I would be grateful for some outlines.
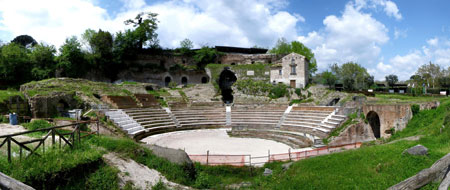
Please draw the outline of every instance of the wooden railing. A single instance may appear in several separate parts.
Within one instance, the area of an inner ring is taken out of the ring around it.
[[[32,155],[36,155],[40,156],[38,150],[42,145],[42,154],[45,154],[45,142],[50,136],[51,138],[52,147],[57,145],[56,139],[57,140],[56,136],[58,136],[59,142],[59,148],[63,148],[66,146],[73,148],[76,143],[80,144],[82,138],[93,134],[99,134],[99,120],[92,120],[88,121],[83,121],[71,124],[40,129],[30,131],[26,131],[7,135],[0,136],[0,139],[5,139],[2,141],[0,140],[0,148],[6,144],[7,153],[8,161],[11,162],[12,160],[12,142],[19,146],[19,153],[20,159],[22,159],[23,149],[29,152],[26,158],[30,157]],[[39,138],[21,142],[15,139],[17,136],[29,134],[38,132],[47,132],[46,135],[41,138]],[[81,131],[80,124],[89,124],[91,123],[96,123],[97,131],[89,132]],[[72,130],[63,129],[64,128],[74,126],[76,127]],[[30,147],[33,143],[38,143],[35,147]],[[64,145],[62,145],[62,141],[64,141]]]

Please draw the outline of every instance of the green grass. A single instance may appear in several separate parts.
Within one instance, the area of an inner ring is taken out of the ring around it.
[[[60,92],[71,93],[80,92],[86,95],[86,96],[93,97],[93,94],[106,95],[111,95],[124,96],[129,95],[124,90],[123,85],[118,85],[107,83],[99,82],[95,82],[83,79],[79,79],[65,78],[63,79],[55,78],[39,81],[35,81],[27,83],[22,85],[26,89],[24,93],[31,97],[38,95],[48,95],[55,92]]]
[[[164,98],[165,97],[169,97],[170,95],[170,93],[165,89],[162,89],[158,90],[148,90],[147,93],[150,94],[154,95],[158,100],[158,101],[162,107],[168,107],[168,105]]]
[[[0,171],[16,179],[34,187],[49,188],[63,184],[70,175],[70,171],[82,171],[87,168],[95,166],[102,156],[102,151],[87,143],[83,143],[73,150],[67,147],[63,149],[46,149],[46,153],[41,156],[32,156],[19,162],[19,158],[14,158],[11,164],[8,163],[5,156],[0,156]]]
[[[12,89],[7,89],[9,90],[0,90],[0,102],[3,102],[9,100],[10,97],[19,96],[23,99],[24,97],[22,93],[16,90]]]
[[[434,101],[439,101],[445,98],[443,97],[445,96],[413,96],[397,94],[376,94],[375,97],[377,99],[374,103],[384,104],[385,103],[416,103]]]

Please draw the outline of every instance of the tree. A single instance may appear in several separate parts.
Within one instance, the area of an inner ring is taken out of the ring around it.
[[[329,87],[330,88],[335,84],[337,79],[336,76],[336,75],[329,71],[325,71],[321,74],[322,78],[326,81],[325,82]]]
[[[301,55],[305,56],[309,63],[308,66],[308,70],[310,74],[311,75],[317,71],[317,63],[311,50],[302,43],[297,41],[293,41],[289,44],[285,38],[279,38],[274,48],[270,50],[271,53],[278,54],[288,54],[294,52]]]
[[[189,39],[187,38],[185,39],[180,42],[180,46],[179,50],[181,54],[187,54],[191,53],[191,49],[194,47],[193,42]]]
[[[187,38],[183,40],[180,42],[180,45],[181,49],[185,49],[189,50],[193,48],[194,47],[193,42],[189,39]]]
[[[373,87],[375,83],[374,76],[367,76],[365,80],[366,84],[367,84],[367,88],[372,88]]]
[[[427,85],[429,85],[431,84],[434,89],[438,83],[437,78],[441,77],[443,74],[441,67],[437,64],[433,64],[432,62],[429,62],[429,64],[425,64],[420,67],[419,68],[415,74],[421,76],[425,83],[426,81]]]
[[[396,83],[398,82],[398,77],[395,75],[392,74],[385,77],[387,84],[388,82],[389,87],[391,87]]]
[[[136,28],[133,32],[136,36],[138,41],[139,47],[141,50],[144,46],[148,46],[152,48],[156,48],[159,47],[159,42],[157,38],[157,32],[156,34],[158,20],[156,19],[157,15],[156,13],[146,12],[141,12],[133,19],[126,20],[124,23],[127,25],[134,25],[132,26]],[[143,18],[146,14],[147,18],[145,19]]]
[[[16,37],[10,42],[14,43],[18,43],[16,44],[22,45],[22,46],[27,48],[31,46],[34,46],[38,43],[35,40],[35,39],[28,35],[20,35]]]
[[[77,38],[75,36],[66,39],[65,43],[59,48],[60,54],[57,59],[57,67],[59,71],[61,76],[69,77],[74,78],[80,77],[84,75],[87,69],[87,63],[85,55],[81,49],[81,45]]]
[[[30,55],[30,61],[32,65],[31,74],[33,76],[33,80],[40,80],[50,78],[54,76],[56,67],[55,55],[56,51],[55,47],[51,45],[46,45],[42,43],[35,46]]]
[[[30,67],[28,53],[30,51],[23,46],[19,44],[15,43],[10,43],[1,47],[0,60],[0,80],[8,82],[14,84],[19,84],[26,81],[30,80]]]
[[[210,48],[210,47],[205,46],[200,49],[195,51],[195,55],[193,57],[194,59],[197,63],[197,67],[200,69],[204,69],[204,68],[207,64],[214,63],[216,59],[218,54],[219,54],[214,48]]]
[[[90,43],[95,33],[96,35],[96,31],[92,29],[86,29],[84,33],[81,36],[81,41],[84,46],[89,50],[87,51],[92,53],[92,51],[93,51]]]
[[[341,80],[344,82],[344,88],[351,90],[364,88],[366,85],[366,79],[369,75],[366,69],[360,65],[356,63],[352,62],[348,62],[344,64],[335,72],[338,72]]]

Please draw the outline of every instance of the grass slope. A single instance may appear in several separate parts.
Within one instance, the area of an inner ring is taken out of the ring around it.
[[[253,189],[361,189],[385,189],[415,174],[421,170],[429,167],[437,160],[446,154],[450,152],[450,118],[449,114],[450,106],[450,100],[444,99],[440,107],[434,110],[430,110],[422,111],[415,115],[404,130],[396,133],[388,141],[416,135],[426,135],[417,142],[405,141],[400,141],[396,143],[373,146],[365,146],[357,150],[348,151],[309,159],[300,161],[293,164],[292,168],[284,173],[281,168],[281,163],[277,163],[267,164],[266,167],[272,168],[275,172],[273,176],[267,177],[258,176],[254,180],[254,184]],[[414,156],[401,154],[404,150],[417,144],[421,144],[429,148],[429,155],[425,156]],[[430,184],[425,188],[433,188],[437,184]],[[447,127],[441,132],[440,128],[444,125]]]

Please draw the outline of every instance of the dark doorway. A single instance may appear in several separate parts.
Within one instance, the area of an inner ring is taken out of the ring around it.
[[[165,78],[165,86],[168,87],[170,82],[171,82],[171,78],[168,76],[166,77]]]
[[[208,78],[206,77],[202,77],[201,79],[201,83],[204,84],[208,83]]]
[[[67,117],[69,117],[68,112],[69,108],[69,104],[65,101],[61,99],[62,100],[59,100],[56,106],[56,111],[58,112],[58,116]]]
[[[233,102],[232,88],[231,88],[234,83],[236,82],[237,78],[235,75],[235,73],[231,71],[229,67],[225,67],[223,71],[221,73],[219,79],[219,86],[221,90],[222,94],[222,99],[224,103],[228,104]]]
[[[367,115],[367,117],[366,117],[369,122],[370,125],[374,134],[375,138],[377,138],[377,139],[381,137],[380,130],[380,121],[379,117],[377,113],[373,111],[370,111]]]
[[[182,77],[181,80],[181,84],[185,86],[188,84],[188,80],[187,77]]]
[[[296,88],[296,80],[290,80],[290,87],[295,88]]]
[[[147,91],[151,91],[155,89],[151,86],[147,86],[145,88]]]

